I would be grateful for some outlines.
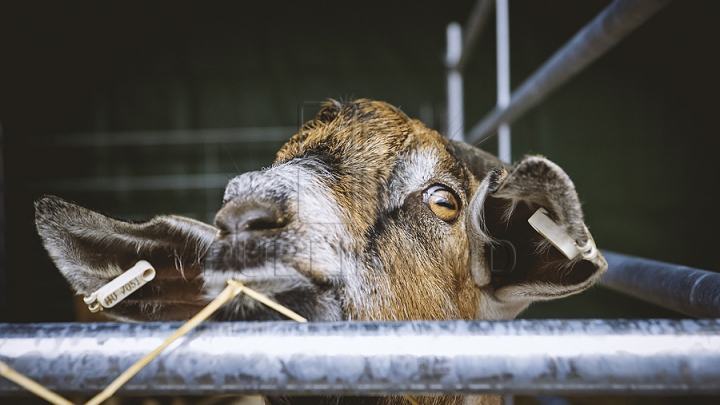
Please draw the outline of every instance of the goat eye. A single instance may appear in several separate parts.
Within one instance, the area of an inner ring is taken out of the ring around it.
[[[444,187],[440,186],[433,186],[426,190],[423,195],[423,201],[437,217],[444,221],[449,222],[453,220],[458,216],[459,210],[459,205],[456,198],[453,193]]]

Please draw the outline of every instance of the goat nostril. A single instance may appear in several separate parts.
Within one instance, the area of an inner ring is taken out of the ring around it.
[[[285,225],[284,217],[272,215],[272,213],[253,210],[242,216],[239,222],[239,230],[267,230],[281,228]]]
[[[227,235],[227,234],[250,231],[272,230],[285,227],[287,221],[281,209],[275,205],[254,203],[250,204],[245,204],[231,205],[227,206],[220,210],[216,219],[216,226],[219,230],[221,234]]]
[[[218,237],[221,236],[226,235],[232,232],[232,227],[225,219],[218,216],[215,221],[215,226],[218,230]]]

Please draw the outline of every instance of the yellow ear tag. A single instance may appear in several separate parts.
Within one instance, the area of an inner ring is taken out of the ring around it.
[[[559,250],[571,261],[581,254],[585,260],[593,260],[597,255],[597,250],[593,241],[590,237],[587,244],[583,246],[579,246],[561,227],[550,218],[545,208],[539,208],[528,220],[529,224]]]
[[[97,312],[101,311],[105,308],[111,308],[131,294],[150,281],[154,279],[156,271],[148,261],[141,260],[128,270],[89,296],[83,299],[91,312]]]

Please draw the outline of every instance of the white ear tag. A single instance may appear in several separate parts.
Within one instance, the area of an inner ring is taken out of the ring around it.
[[[590,238],[585,246],[578,246],[576,242],[558,225],[548,216],[547,210],[543,208],[539,208],[528,220],[529,224],[539,233],[549,241],[569,259],[571,260],[582,254],[584,260],[593,260],[597,255],[597,249]]]
[[[91,312],[96,312],[101,311],[105,308],[111,308],[131,294],[150,281],[154,279],[156,271],[148,261],[140,260],[133,267],[111,281],[89,296],[83,299]]]

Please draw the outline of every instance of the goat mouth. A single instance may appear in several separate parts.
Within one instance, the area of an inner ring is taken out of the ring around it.
[[[257,284],[265,285],[265,284],[281,282],[285,284],[289,281],[294,282],[309,281],[295,269],[290,267],[273,267],[260,267],[238,268],[230,270],[226,269],[218,269],[206,268],[203,273],[206,289],[218,288],[223,289],[226,285],[226,281],[230,279],[242,282],[250,286]]]
[[[222,237],[213,242],[205,258],[205,267],[206,271],[224,272],[237,274],[241,276],[240,280],[252,277],[260,278],[281,277],[292,277],[297,276],[295,269],[304,266],[300,265],[312,257],[309,247],[303,248],[281,238],[252,238],[247,235],[232,236]]]
[[[333,321],[342,319],[342,305],[340,297],[343,283],[340,274],[330,276],[326,270],[329,262],[320,260],[321,254],[316,257],[291,244],[285,244],[280,240],[267,240],[259,239],[249,240],[218,239],[212,244],[208,253],[205,257],[203,273],[205,297],[212,300],[225,288],[228,279],[237,280],[274,301],[294,311],[309,320]],[[223,308],[214,319],[230,321],[271,320],[287,320],[284,316],[241,293]]]
[[[273,269],[259,268],[252,268],[239,271],[220,271],[206,270],[204,273],[206,298],[211,299],[217,296],[227,284],[225,280],[232,279],[240,281],[257,292],[290,309],[311,321],[323,320],[328,321],[336,321],[342,318],[342,306],[338,298],[338,293],[333,286],[316,284],[293,269],[283,269],[287,273],[293,272],[293,276],[279,276],[278,272]],[[244,294],[240,294],[219,310],[213,319],[219,321],[263,321],[288,320],[285,316]]]

